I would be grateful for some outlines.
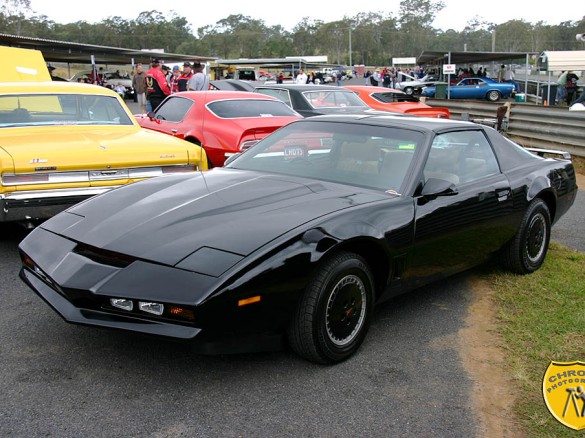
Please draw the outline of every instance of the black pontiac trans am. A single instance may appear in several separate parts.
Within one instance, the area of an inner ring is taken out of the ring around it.
[[[314,117],[291,123],[222,167],[194,175],[165,176],[125,186],[78,204],[37,227],[21,243],[21,278],[69,323],[120,329],[191,341],[202,352],[237,350],[284,340],[302,357],[320,363],[335,363],[352,356],[365,338],[376,303],[480,263],[495,254],[509,270],[523,275],[538,270],[546,256],[552,225],[571,207],[577,191],[574,169],[569,159],[541,157],[514,144],[490,128],[466,122],[395,116],[338,115]]]

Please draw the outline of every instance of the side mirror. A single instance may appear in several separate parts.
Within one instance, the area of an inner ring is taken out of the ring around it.
[[[149,111],[146,115],[150,120],[153,120],[155,117],[155,115],[153,111]]]
[[[421,195],[426,198],[433,199],[439,196],[452,196],[458,194],[458,192],[454,184],[450,181],[442,179],[436,178],[429,178],[424,185],[421,192]]]

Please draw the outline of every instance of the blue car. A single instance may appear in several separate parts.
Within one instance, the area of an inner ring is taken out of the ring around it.
[[[456,84],[450,86],[450,90],[449,95],[451,99],[486,99],[490,101],[495,102],[503,98],[508,99],[516,87],[511,83],[501,83],[485,77],[469,77],[463,79]],[[435,86],[429,86],[422,89],[422,95],[429,97],[435,97],[436,90]]]

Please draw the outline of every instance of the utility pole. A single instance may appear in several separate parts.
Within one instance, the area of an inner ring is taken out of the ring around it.
[[[352,54],[352,29],[350,25],[349,30],[349,65],[353,72]]]

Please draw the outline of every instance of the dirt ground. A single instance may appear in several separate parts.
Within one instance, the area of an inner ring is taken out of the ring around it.
[[[473,382],[474,387],[472,401],[480,422],[480,437],[510,437],[519,438],[523,437],[514,419],[513,407],[516,399],[515,386],[509,376],[503,351],[501,339],[495,329],[497,307],[493,300],[493,292],[485,282],[479,279],[474,279],[471,284],[473,296],[473,301],[470,307],[465,326],[459,333],[460,350],[464,367]]]
[[[494,328],[497,324],[496,316],[497,306],[494,301],[493,292],[487,283],[479,279],[474,279],[471,284],[472,290],[472,301],[466,321],[466,326],[459,333],[460,350],[464,366],[474,384],[473,397],[472,401],[480,422],[480,437],[508,437],[521,438],[525,437],[517,423],[513,410],[514,404],[518,396],[515,385],[509,377],[501,338]],[[585,189],[585,175],[577,173],[577,184],[581,189]]]

